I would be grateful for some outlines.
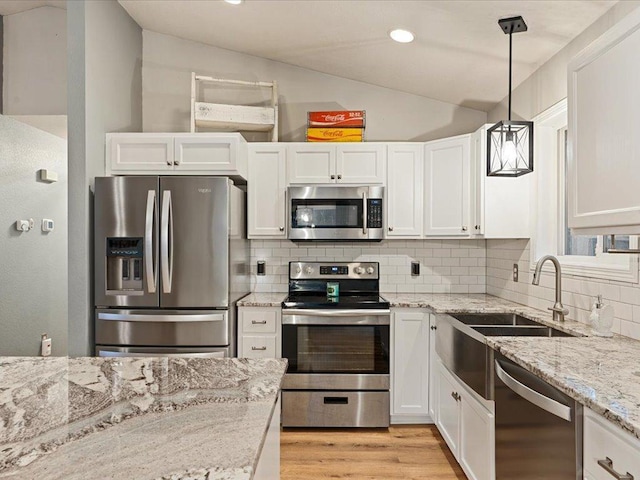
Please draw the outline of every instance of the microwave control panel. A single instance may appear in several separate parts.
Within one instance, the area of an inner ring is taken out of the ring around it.
[[[378,198],[367,199],[367,228],[382,228],[382,199]]]

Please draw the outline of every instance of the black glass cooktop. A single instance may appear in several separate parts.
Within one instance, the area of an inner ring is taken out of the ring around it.
[[[318,308],[365,309],[387,309],[391,306],[388,301],[376,294],[358,295],[341,295],[337,297],[329,297],[325,295],[295,294],[291,294],[282,303],[282,308],[307,308],[309,309]]]

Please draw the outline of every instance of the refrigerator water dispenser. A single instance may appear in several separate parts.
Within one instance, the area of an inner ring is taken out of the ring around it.
[[[143,292],[143,237],[109,237],[107,240],[106,263],[106,294],[111,295],[136,294],[136,292]]]

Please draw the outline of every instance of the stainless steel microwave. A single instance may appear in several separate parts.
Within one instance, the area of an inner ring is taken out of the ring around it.
[[[288,239],[295,241],[309,241],[313,240],[330,241],[379,241],[383,239],[383,221],[384,187],[380,186],[297,186],[288,188],[287,200],[288,204]]]

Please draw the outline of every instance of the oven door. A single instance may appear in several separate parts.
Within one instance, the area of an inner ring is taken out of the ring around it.
[[[303,390],[389,390],[389,357],[390,315],[389,310],[320,310],[284,309],[282,319],[282,356],[288,359],[288,367],[282,389]]]
[[[293,240],[381,240],[383,235],[382,218],[383,187],[371,187],[367,186],[355,187],[310,186],[306,187],[290,187],[288,191],[288,239]]]

